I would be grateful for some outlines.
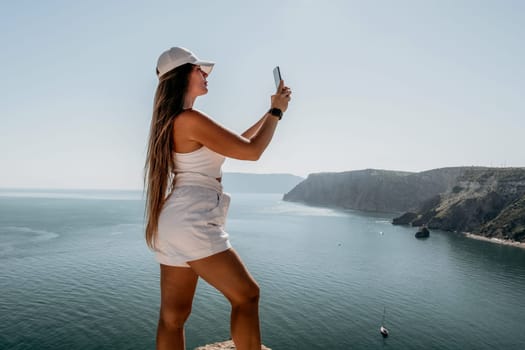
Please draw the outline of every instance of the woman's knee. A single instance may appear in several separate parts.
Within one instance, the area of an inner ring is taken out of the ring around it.
[[[172,308],[165,307],[161,307],[160,314],[160,321],[165,328],[172,329],[183,328],[185,323],[189,316],[191,312],[191,305],[187,306],[171,307]]]
[[[258,304],[260,296],[260,289],[258,285],[255,281],[251,281],[251,282],[244,285],[242,289],[240,289],[230,301],[233,306],[237,306],[248,305]]]

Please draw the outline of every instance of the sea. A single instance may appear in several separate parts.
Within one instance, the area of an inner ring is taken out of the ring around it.
[[[260,317],[263,343],[274,350],[283,349],[525,349],[525,249],[471,239],[459,233],[432,231],[428,239],[415,239],[415,228],[391,225],[391,219],[400,213],[365,212],[315,207],[283,201],[282,194],[231,193],[232,200],[226,224],[233,245],[260,286]],[[0,349],[154,349],[160,302],[159,266],[144,240],[144,199],[141,191],[1,189],[0,194]],[[229,339],[229,304],[222,294],[200,279],[191,315],[186,325],[187,349]],[[384,339],[378,331],[382,324],[390,331],[389,337]]]

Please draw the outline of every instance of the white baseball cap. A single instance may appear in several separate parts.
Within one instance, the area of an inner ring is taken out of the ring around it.
[[[183,65],[189,63],[201,66],[201,69],[208,74],[210,74],[212,70],[215,63],[210,61],[204,61],[197,58],[192,52],[185,48],[181,47],[173,47],[163,52],[159,57],[157,64],[158,76],[159,78],[164,74],[170,71],[175,68]]]

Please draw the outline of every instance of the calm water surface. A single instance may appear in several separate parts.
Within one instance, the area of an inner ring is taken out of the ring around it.
[[[368,213],[317,208],[281,201],[281,194],[233,194],[227,226],[232,242],[261,287],[261,319],[264,344],[275,349],[525,349],[525,304],[522,299],[525,288],[525,250],[469,239],[457,234],[432,231],[429,240],[415,240],[413,228],[393,226],[389,223],[394,214]],[[0,190],[0,349],[153,349],[159,308],[159,268],[143,239],[144,204],[138,191],[62,191]],[[224,297],[200,280],[186,331],[188,350],[203,344],[229,339],[229,306]],[[378,332],[384,309],[391,336],[384,341]]]

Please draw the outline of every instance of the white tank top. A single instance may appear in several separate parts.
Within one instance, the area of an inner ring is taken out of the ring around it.
[[[222,185],[215,179],[222,177],[222,171],[221,167],[225,160],[224,156],[215,152],[204,146],[194,151],[187,153],[180,153],[174,152],[175,171],[176,175],[175,180],[175,186],[178,187],[184,185],[200,185],[222,191]]]

